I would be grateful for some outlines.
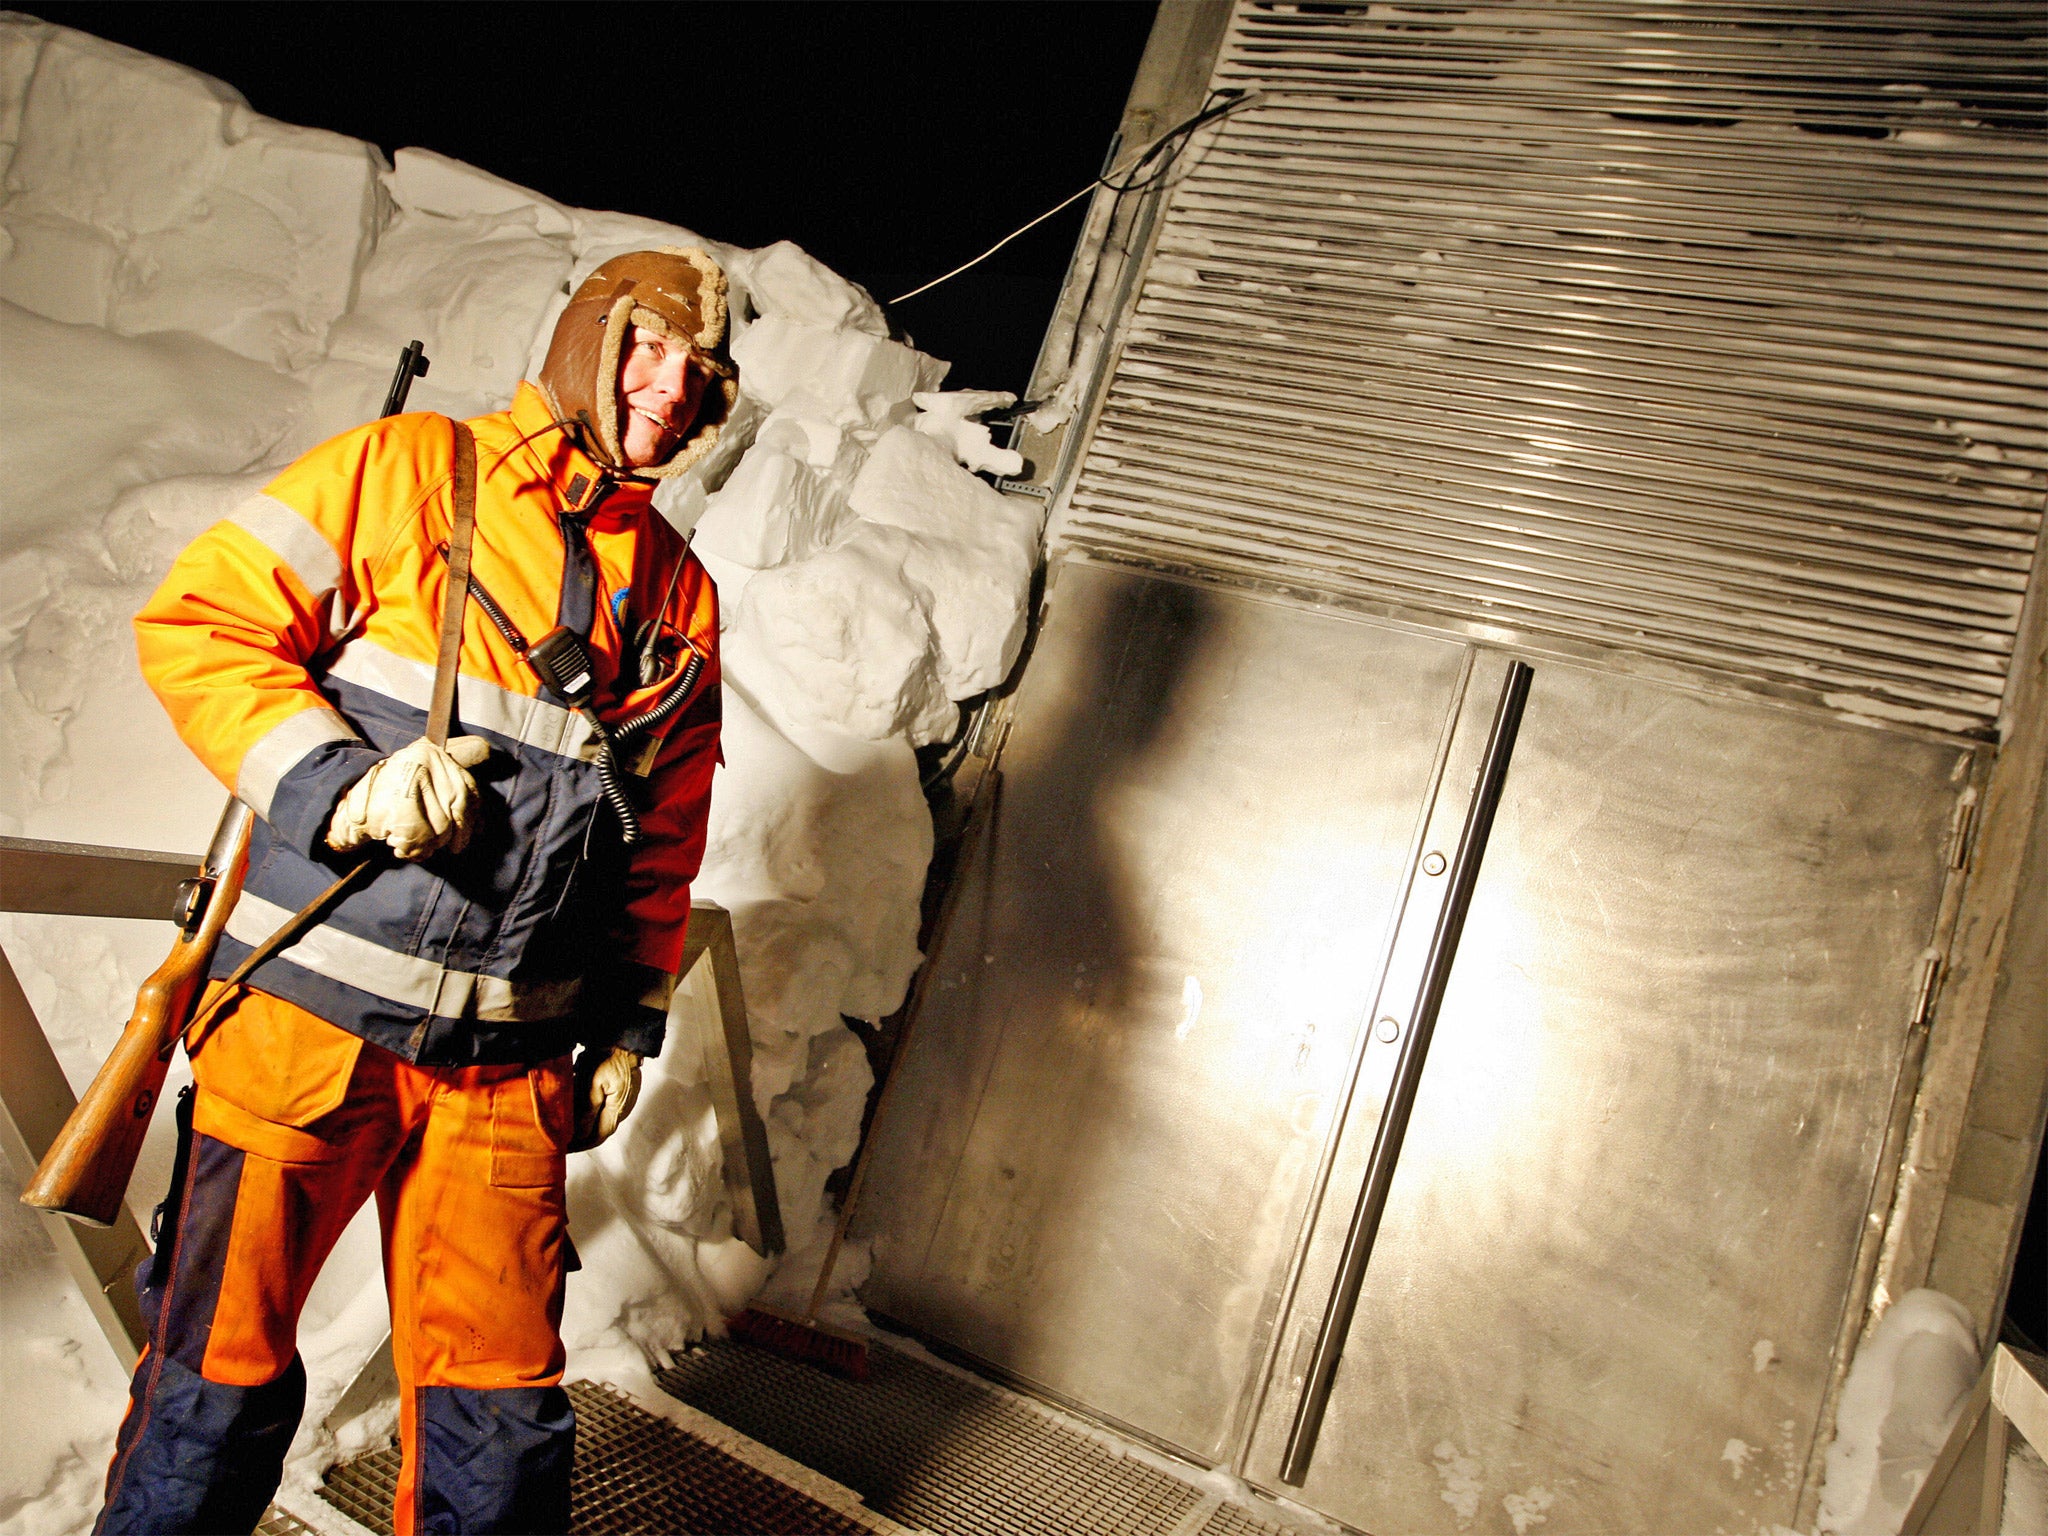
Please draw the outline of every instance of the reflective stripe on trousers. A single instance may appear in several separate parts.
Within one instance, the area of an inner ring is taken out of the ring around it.
[[[398,1533],[566,1531],[574,1418],[563,1390],[559,1331],[567,1239],[563,1179],[571,1116],[567,1059],[530,1067],[417,1068],[278,999],[250,993],[235,1005],[195,1054],[194,1137],[186,1184],[162,1236],[173,1248],[154,1285],[148,1262],[137,1275],[152,1333],[135,1375],[96,1533],[250,1530],[270,1501],[303,1406],[306,1379],[294,1347],[298,1316],[321,1266],[354,1212],[376,1195],[400,1393],[403,1464],[393,1522]]]

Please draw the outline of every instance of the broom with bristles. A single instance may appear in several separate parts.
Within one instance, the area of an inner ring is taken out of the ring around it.
[[[837,1259],[859,1199],[875,1142],[923,1003],[925,989],[936,967],[928,960],[920,972],[864,1139],[808,1304],[796,1317],[764,1304],[754,1303],[726,1321],[729,1334],[801,1362],[814,1364],[857,1381],[868,1380],[868,1343],[859,1335],[818,1321],[817,1314],[827,1296]],[[962,838],[960,860],[946,891],[930,941],[930,954],[936,957],[966,875],[966,867],[996,798],[994,788],[1000,773],[991,762],[977,782]]]

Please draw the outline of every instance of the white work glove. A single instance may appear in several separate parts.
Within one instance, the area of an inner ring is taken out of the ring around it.
[[[330,822],[326,840],[330,848],[345,852],[368,842],[385,841],[400,860],[421,860],[445,848],[459,852],[468,842],[475,817],[477,786],[467,770],[482,763],[491,749],[481,737],[460,736],[442,749],[424,737],[375,763],[343,796]]]
[[[574,1152],[592,1149],[611,1137],[636,1103],[641,1081],[641,1056],[623,1047],[613,1047],[607,1052],[588,1048],[579,1055],[574,1070],[575,1125],[568,1151]]]

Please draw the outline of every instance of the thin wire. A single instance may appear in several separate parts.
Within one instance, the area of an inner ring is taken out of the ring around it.
[[[977,265],[1003,247],[1096,190],[1097,183],[1092,181],[1054,207],[1005,237],[982,253],[945,274],[890,301],[890,305],[899,304],[945,282]]]
[[[1099,174],[1075,193],[1005,237],[979,255],[919,287],[888,301],[890,305],[900,304],[950,280],[987,259],[1008,244],[1101,187],[1119,194],[1154,187],[1168,174],[1179,151],[1176,147],[1158,170],[1145,179],[1116,183]],[[1212,91],[1202,110],[1151,144],[1131,166],[1137,172],[1162,151],[1179,144],[1199,128],[1255,101],[1260,94],[1235,95],[1218,104]]]

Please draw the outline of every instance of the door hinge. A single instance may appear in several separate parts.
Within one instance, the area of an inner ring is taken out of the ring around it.
[[[1915,1002],[1909,1024],[1912,1028],[1924,1028],[1930,1024],[1943,973],[1943,958],[1939,953],[1929,952],[1922,957],[1920,974],[1915,996]]]
[[[1951,823],[1948,867],[1952,870],[1962,870],[1967,863],[1978,801],[1977,790],[1973,787],[1964,792],[1957,804]]]

